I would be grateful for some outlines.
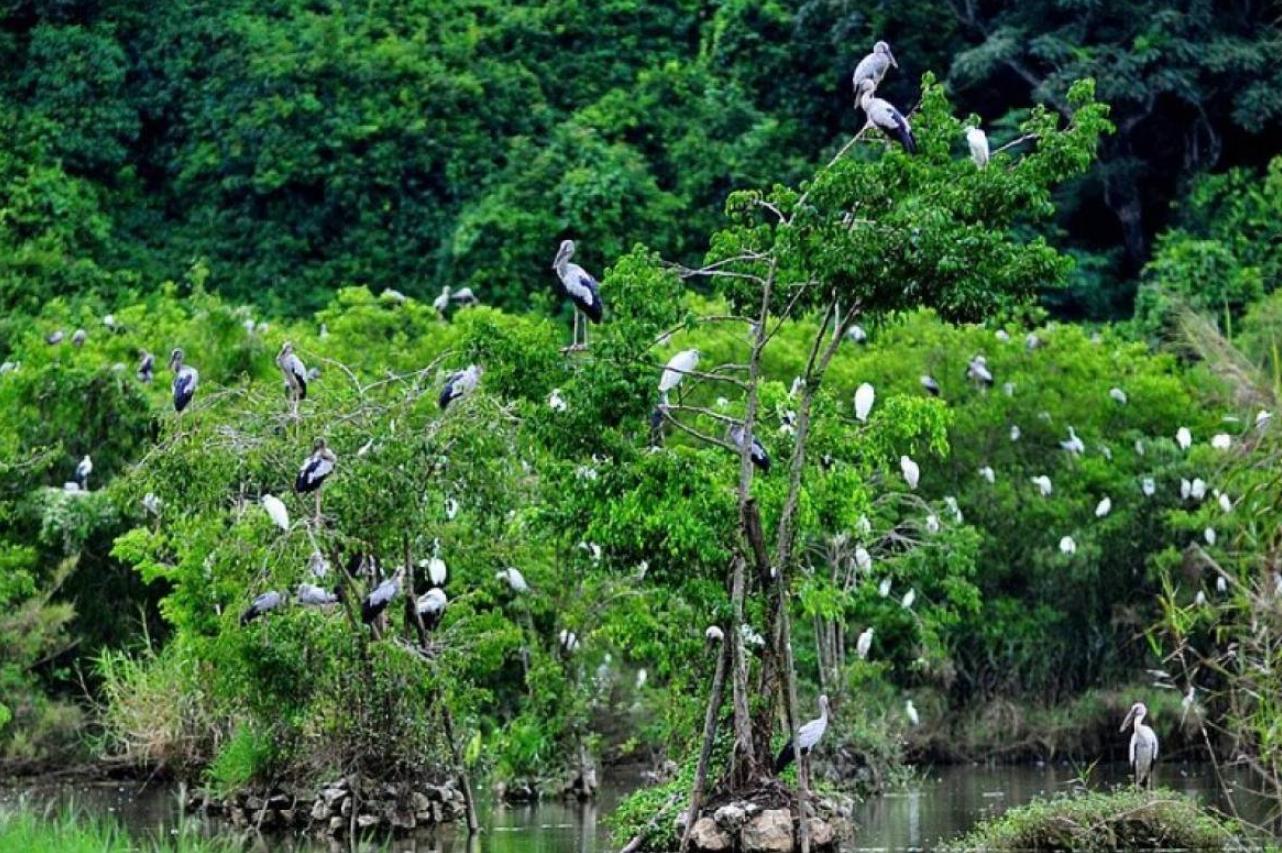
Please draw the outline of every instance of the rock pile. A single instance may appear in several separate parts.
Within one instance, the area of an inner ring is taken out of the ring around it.
[[[787,808],[769,808],[747,800],[727,803],[698,818],[691,831],[691,849],[700,853],[792,853],[800,848],[792,811]],[[815,851],[836,851],[838,842],[850,833],[849,805],[821,802],[816,816],[809,818],[810,847]]]

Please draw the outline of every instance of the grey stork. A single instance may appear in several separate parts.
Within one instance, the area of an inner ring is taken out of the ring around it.
[[[868,124],[874,126],[899,143],[907,153],[912,154],[916,152],[916,142],[909,123],[900,111],[889,102],[874,95],[875,85],[872,80],[866,79],[860,82],[858,92],[858,103],[865,113]]]
[[[284,598],[279,591],[268,591],[254,598],[250,606],[240,615],[240,624],[244,626],[265,614],[280,607],[284,602]]]
[[[774,770],[776,774],[780,773],[798,756],[807,757],[826,732],[829,720],[829,701],[826,695],[819,696],[820,716],[800,726],[796,743],[790,738],[775,759]]]
[[[483,373],[483,367],[473,364],[463,370],[452,373],[447,378],[438,400],[439,406],[443,411],[453,402],[476,388]]]
[[[145,384],[149,384],[153,381],[154,375],[155,359],[154,355],[143,349],[140,354],[140,359],[137,374],[138,379]]]
[[[450,295],[450,299],[452,303],[461,307],[472,307],[480,304],[480,300],[474,293],[471,287],[464,287],[456,291],[453,291]]]
[[[318,525],[321,517],[320,506],[321,502],[320,489],[324,482],[335,470],[337,457],[328,447],[324,438],[317,438],[313,445],[313,451],[304,461],[299,470],[294,486],[296,492],[300,494],[315,493],[315,517]]]
[[[1135,783],[1139,787],[1153,787],[1153,768],[1158,756],[1158,740],[1154,730],[1143,723],[1148,712],[1144,703],[1137,702],[1131,708],[1125,718],[1120,730],[1124,732],[1129,728],[1133,728],[1129,745],[1128,760],[1133,770]]]
[[[439,587],[433,587],[416,599],[416,610],[426,630],[431,631],[435,630],[442,620],[448,601],[446,594]]]
[[[384,580],[362,600],[362,621],[367,625],[371,625],[384,611],[400,592],[405,569],[401,566],[393,576]]]
[[[890,67],[899,68],[887,42],[883,41],[877,41],[874,46],[872,52],[866,55],[857,65],[852,77],[852,86],[857,98],[861,91],[861,87],[864,81],[870,81],[873,89],[877,88]]]
[[[87,340],[87,334],[86,330],[82,328],[79,328],[73,333],[71,341],[73,345],[78,348],[82,347]]]
[[[750,455],[751,463],[764,473],[769,473],[770,467],[770,458],[765,448],[754,435],[751,442]],[[734,446],[742,451],[745,444],[745,430],[743,424],[732,424],[728,431],[729,437]]]
[[[299,605],[320,607],[335,603],[338,599],[337,595],[319,586],[308,583],[301,583],[297,589],[296,598]]]
[[[181,348],[175,348],[171,354],[169,366],[174,375],[172,386],[173,404],[176,412],[182,413],[191,402],[197,389],[199,378],[198,371],[193,367],[184,364],[185,353]]]
[[[562,241],[555,258],[553,267],[566,293],[576,309],[571,349],[586,349],[588,344],[587,325],[582,322],[582,316],[596,324],[602,323],[604,307],[600,295],[598,282],[580,266],[570,261],[576,249],[574,241],[569,239]],[[582,343],[579,342],[580,329],[582,329]]]
[[[282,344],[281,349],[276,359],[276,363],[284,376],[286,389],[291,405],[291,415],[297,419],[299,402],[306,399],[307,394],[308,372],[300,358],[294,353],[292,343],[287,341]]]
[[[933,397],[939,397],[941,393],[941,389],[937,381],[931,375],[922,375],[920,378],[921,387],[929,394]]]

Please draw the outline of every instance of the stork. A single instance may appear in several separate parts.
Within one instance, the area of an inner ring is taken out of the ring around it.
[[[1107,516],[1111,512],[1112,504],[1111,498],[1108,496],[1104,496],[1098,503],[1095,509],[1095,516],[1098,518],[1102,518]]]
[[[1071,555],[1075,553],[1077,549],[1075,541],[1071,536],[1063,536],[1059,543],[1059,550],[1066,555]]]
[[[1187,451],[1190,447],[1192,443],[1192,438],[1190,430],[1186,427],[1182,426],[1177,430],[1176,437],[1177,443],[1181,450]]]
[[[588,343],[587,324],[583,322],[583,316],[596,325],[602,322],[604,305],[601,300],[598,282],[580,266],[571,262],[576,248],[574,241],[566,239],[562,242],[556,255],[553,266],[565,292],[575,307],[574,329],[572,335],[571,350],[587,349]],[[579,342],[580,328],[582,332],[582,343]]]
[[[977,168],[982,169],[986,167],[989,161],[990,155],[988,138],[983,130],[977,127],[968,127],[965,132],[965,136],[971,157]]]
[[[449,307],[451,298],[451,291],[449,285],[442,286],[441,292],[434,300],[432,304],[434,309],[439,315],[443,317]]]
[[[463,370],[450,374],[447,378],[438,400],[440,409],[444,410],[455,400],[474,390],[479,383],[483,370],[481,366],[473,364]]]
[[[767,451],[757,438],[753,435],[749,453],[752,464],[764,473],[769,473],[771,463]],[[728,432],[731,443],[742,452],[745,444],[745,429],[742,423],[730,425]]]
[[[65,337],[65,333],[60,329],[52,332],[45,337],[45,342],[50,345],[56,345],[61,343]]]
[[[317,438],[313,445],[313,452],[306,458],[301,466],[294,485],[295,491],[300,494],[315,493],[315,521],[319,525],[321,518],[321,501],[320,490],[322,485],[335,469],[337,457],[328,447],[324,438]]]
[[[140,354],[140,359],[137,371],[137,376],[139,380],[145,384],[150,384],[153,380],[154,376],[155,358],[153,354],[143,349]]]
[[[71,341],[73,345],[78,348],[82,347],[85,343],[87,339],[87,334],[86,330],[82,328],[79,328],[73,333]]]
[[[307,393],[308,371],[299,357],[294,353],[292,343],[287,341],[282,344],[281,349],[276,359],[276,363],[284,376],[287,393],[291,406],[291,414],[294,418],[298,418],[298,406],[301,401],[306,399]]]
[[[887,42],[883,41],[877,41],[874,46],[872,52],[866,55],[857,65],[852,77],[852,87],[858,99],[865,81],[870,81],[873,92],[878,87],[890,67],[899,68]]]
[[[1120,387],[1113,387],[1108,392],[1111,399],[1112,399],[1119,404],[1124,405],[1128,402],[1128,396]]]
[[[668,393],[679,385],[686,374],[696,369],[699,363],[701,352],[696,348],[678,352],[669,359],[661,375],[658,387],[663,405],[668,405]]]
[[[991,387],[994,382],[994,377],[987,365],[986,357],[981,354],[976,354],[968,363],[966,373],[967,378],[973,381],[977,381],[985,387]]]
[[[461,307],[472,307],[480,304],[480,300],[474,293],[471,287],[464,287],[451,293],[450,298],[452,303]]]
[[[919,380],[921,386],[930,396],[937,397],[941,396],[941,388],[935,379],[929,375],[922,375]]]
[[[185,353],[181,348],[175,348],[171,354],[169,366],[174,375],[172,387],[173,404],[176,412],[182,413],[191,402],[196,391],[199,379],[198,371],[193,367],[184,364]]]
[[[323,606],[335,603],[338,599],[336,594],[328,591],[321,587],[310,583],[301,583],[297,589],[296,600],[300,605],[309,606]]]
[[[402,565],[393,576],[384,580],[362,600],[362,621],[367,625],[372,625],[399,593],[405,570]]]
[[[979,469],[980,476],[990,484],[995,484],[995,470],[990,466],[984,466]]]
[[[1143,723],[1148,712],[1144,703],[1138,702],[1131,707],[1119,731],[1125,732],[1128,727],[1133,728],[1129,745],[1128,760],[1133,772],[1136,786],[1153,788],[1153,770],[1159,750],[1157,737],[1153,729]]]
[[[709,625],[705,630],[704,634],[705,640],[709,647],[715,647],[721,644],[724,640],[724,632],[718,625]]]
[[[876,395],[874,387],[870,383],[864,382],[857,388],[854,398],[854,405],[856,418],[862,423],[866,423],[874,403]]]
[[[559,634],[558,640],[560,648],[564,655],[568,657],[578,650],[580,642],[575,632],[568,629],[563,629]]]
[[[443,617],[448,601],[446,594],[438,587],[433,587],[416,599],[416,610],[426,630],[434,631],[441,621]]]
[[[81,491],[88,491],[87,481],[93,469],[93,464],[90,456],[87,453],[79,462],[76,467],[75,472],[74,479]]]
[[[876,127],[903,147],[907,153],[912,154],[916,152],[916,142],[908,122],[899,110],[887,101],[876,97],[873,93],[876,87],[872,80],[866,79],[859,83],[858,94],[858,103],[865,113],[868,124]]]
[[[829,723],[829,701],[827,695],[820,695],[819,700],[820,716],[802,725],[798,731],[796,743],[790,738],[777,756],[774,763],[774,773],[779,774],[799,755],[804,759],[808,757],[825,733]]]
[[[265,614],[280,607],[284,602],[284,598],[280,592],[274,591],[268,591],[254,598],[250,606],[240,615],[240,624],[244,626]]]

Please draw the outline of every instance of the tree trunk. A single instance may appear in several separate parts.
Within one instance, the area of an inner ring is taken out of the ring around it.
[[[702,803],[708,767],[715,738],[718,717],[722,701],[725,676],[733,646],[723,639],[713,680],[711,693],[705,719],[702,745],[680,847],[681,853],[688,849],[690,834]]]
[[[464,763],[461,749],[456,738],[451,715],[445,698],[441,695],[440,700],[443,726],[454,765],[454,771],[458,778],[464,799],[469,836],[475,836],[479,831],[479,825],[473,793]]]

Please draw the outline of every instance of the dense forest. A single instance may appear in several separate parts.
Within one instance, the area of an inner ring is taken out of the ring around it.
[[[638,0],[146,3],[7,0],[0,25],[0,768],[25,773],[88,761],[175,773],[223,794],[288,779],[458,777],[498,789],[588,795],[613,764],[643,761],[660,784],[621,809],[617,837],[664,849],[682,800],[767,784],[771,757],[828,696],[834,712],[825,772],[784,771],[789,785],[884,790],[911,762],[1121,755],[1115,724],[1134,700],[1146,701],[1171,749],[1245,761],[1280,803],[1275,630],[1282,627],[1278,403],[1282,325],[1282,38],[1271,3],[1158,0],[1005,4],[952,0],[854,5],[836,0]],[[881,38],[895,51],[875,94],[907,115],[914,148],[894,142],[851,91],[851,72]],[[570,240],[605,309],[599,324],[575,313],[561,241]],[[299,471],[321,460],[333,471],[311,492]],[[966,143],[975,127],[988,135],[982,159]]]

